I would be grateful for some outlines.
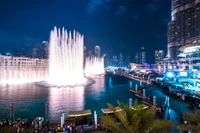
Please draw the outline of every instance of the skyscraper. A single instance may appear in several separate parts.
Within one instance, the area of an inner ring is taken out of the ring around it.
[[[37,48],[33,48],[32,53],[32,58],[39,58],[39,49]]]
[[[155,53],[155,64],[158,64],[163,62],[164,52],[163,50],[156,50]]]
[[[43,59],[47,59],[48,57],[48,50],[49,46],[47,41],[43,41],[42,44],[42,48],[41,55]]]
[[[113,56],[113,61],[112,59],[113,64],[111,64],[115,67],[119,66],[118,65],[117,66],[118,62],[117,56]]]
[[[129,66],[131,61],[130,60],[130,56],[127,56],[126,62],[126,66]]]
[[[176,62],[177,61],[178,49],[182,46],[189,45],[193,43],[194,42],[198,42],[196,41],[200,40],[200,0],[172,0],[172,4],[171,9],[172,7],[171,14],[171,22],[168,23],[168,57],[172,62]]]
[[[123,56],[121,52],[119,55],[119,67],[123,67]]]
[[[100,46],[95,46],[95,57],[100,57]]]
[[[144,47],[141,47],[140,54],[140,64],[142,64],[146,63],[146,53]]]
[[[138,64],[139,64],[139,54],[137,53],[135,53],[134,60],[135,63]]]
[[[104,57],[104,66],[109,67],[107,66],[112,65],[110,63],[110,59],[108,55],[106,54]]]

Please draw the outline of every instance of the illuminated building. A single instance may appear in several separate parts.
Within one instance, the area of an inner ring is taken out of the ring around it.
[[[119,66],[118,65],[118,61],[117,56],[113,56],[113,60],[112,63],[114,64],[111,64],[115,67]]]
[[[170,61],[171,62],[175,62],[177,61],[178,49],[183,46],[189,45],[196,41],[200,40],[200,0],[172,0],[171,23],[170,21],[168,24],[168,57]]]
[[[155,53],[155,64],[162,64],[163,63],[164,51],[162,50],[156,50]]]
[[[111,62],[109,56],[106,54],[104,57],[104,63],[106,67],[111,66]]]
[[[192,45],[188,46],[189,45],[181,47],[179,50],[180,52],[178,56],[178,61],[179,69],[186,70],[192,70],[197,69],[195,70],[200,70],[200,41]]]
[[[123,56],[121,52],[119,55],[119,67],[123,67]]]
[[[137,64],[139,64],[139,54],[137,52],[134,57],[134,62]]]
[[[141,47],[140,56],[140,64],[142,64],[146,63],[146,53],[144,47]]]
[[[100,55],[100,46],[95,46],[95,57],[98,57],[99,59]]]
[[[48,46],[48,42],[47,41],[43,41],[42,44],[42,49],[41,54],[43,55],[41,55],[43,59],[47,59],[48,57],[48,51],[49,47]]]
[[[44,59],[33,58],[21,57],[6,56],[0,55],[0,84],[17,84],[21,83],[34,82],[47,80],[48,74],[48,60]]]

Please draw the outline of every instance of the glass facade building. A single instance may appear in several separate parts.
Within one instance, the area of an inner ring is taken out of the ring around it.
[[[142,64],[146,63],[146,53],[144,47],[141,47],[140,54],[140,64]]]
[[[200,40],[200,0],[172,0],[171,23],[170,21],[168,24],[168,57],[172,62],[176,62],[178,58],[177,56],[179,53],[179,48],[183,46],[189,45],[196,41]]]
[[[155,64],[162,64],[163,63],[164,51],[162,50],[156,50],[155,53]]]
[[[196,45],[190,46],[184,46],[179,49],[180,51],[179,55],[178,56],[178,63],[179,69],[184,70],[200,70],[200,42],[197,42]]]

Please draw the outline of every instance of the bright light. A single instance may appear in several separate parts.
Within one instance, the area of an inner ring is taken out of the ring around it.
[[[139,71],[145,73],[147,71],[144,69],[142,69]]]
[[[187,77],[187,72],[180,72],[180,76]]]
[[[174,74],[172,72],[168,72],[167,75],[167,77],[174,77]]]
[[[0,59],[2,59],[2,63],[0,69],[0,84],[6,85],[21,84],[33,82],[35,82],[47,80],[48,76],[46,69],[46,61],[41,59],[42,60],[32,58],[22,57],[1,56],[0,56]]]
[[[54,28],[53,32],[52,30],[50,35],[49,50],[49,81],[48,79],[49,84],[54,85],[63,86],[71,86],[84,84],[86,80],[84,79],[83,70],[83,46],[84,48],[83,41],[83,36],[78,33],[74,31],[73,33],[65,31],[64,28],[61,30],[54,27]]]
[[[85,83],[86,81],[86,79],[82,77],[76,76],[80,74],[79,73],[72,72],[70,73],[66,74],[68,75],[63,75],[61,74],[57,79],[55,75],[55,78],[49,78],[48,82],[52,85],[63,86],[72,86],[81,85]]]
[[[104,58],[95,58],[97,57],[93,58],[88,58],[90,57],[86,58],[86,64],[84,74],[85,72],[85,76],[94,75],[104,74],[105,73],[104,66]]]
[[[3,85],[12,85],[23,84],[35,82],[39,82],[43,80],[37,79],[39,80],[34,79],[36,80],[32,79],[13,79],[11,80],[4,80],[0,81],[0,84]]]
[[[60,112],[64,112],[72,110],[83,110],[84,108],[84,92],[84,87],[78,86],[76,87],[69,87],[65,88],[64,86],[62,89],[62,87],[58,89],[57,87],[53,87],[49,88],[49,93],[50,93],[48,97],[49,99],[49,114],[51,118],[55,118],[57,117],[56,114]],[[58,107],[61,107],[63,108],[59,108],[59,110],[58,111]],[[73,104],[74,103],[76,104]]]

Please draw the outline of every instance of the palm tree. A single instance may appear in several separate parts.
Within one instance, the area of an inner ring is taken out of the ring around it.
[[[178,125],[178,129],[181,130],[185,130],[189,131],[190,130],[196,133],[200,133],[200,112],[198,111],[193,112],[195,113],[183,113],[183,119],[188,121],[188,124],[182,125]]]
[[[116,118],[116,119],[108,115],[105,115],[101,117],[101,121],[103,125],[103,127],[110,130],[114,133],[159,133],[163,132],[162,133],[168,132],[171,127],[171,122],[169,121],[156,119],[155,117],[156,113],[155,109],[152,107],[147,108],[149,109],[143,109],[144,107],[144,105],[135,103],[132,109],[126,104],[122,103],[118,101],[118,104],[122,111],[117,111],[116,113],[116,109],[110,104],[108,104],[109,109],[113,111]]]

